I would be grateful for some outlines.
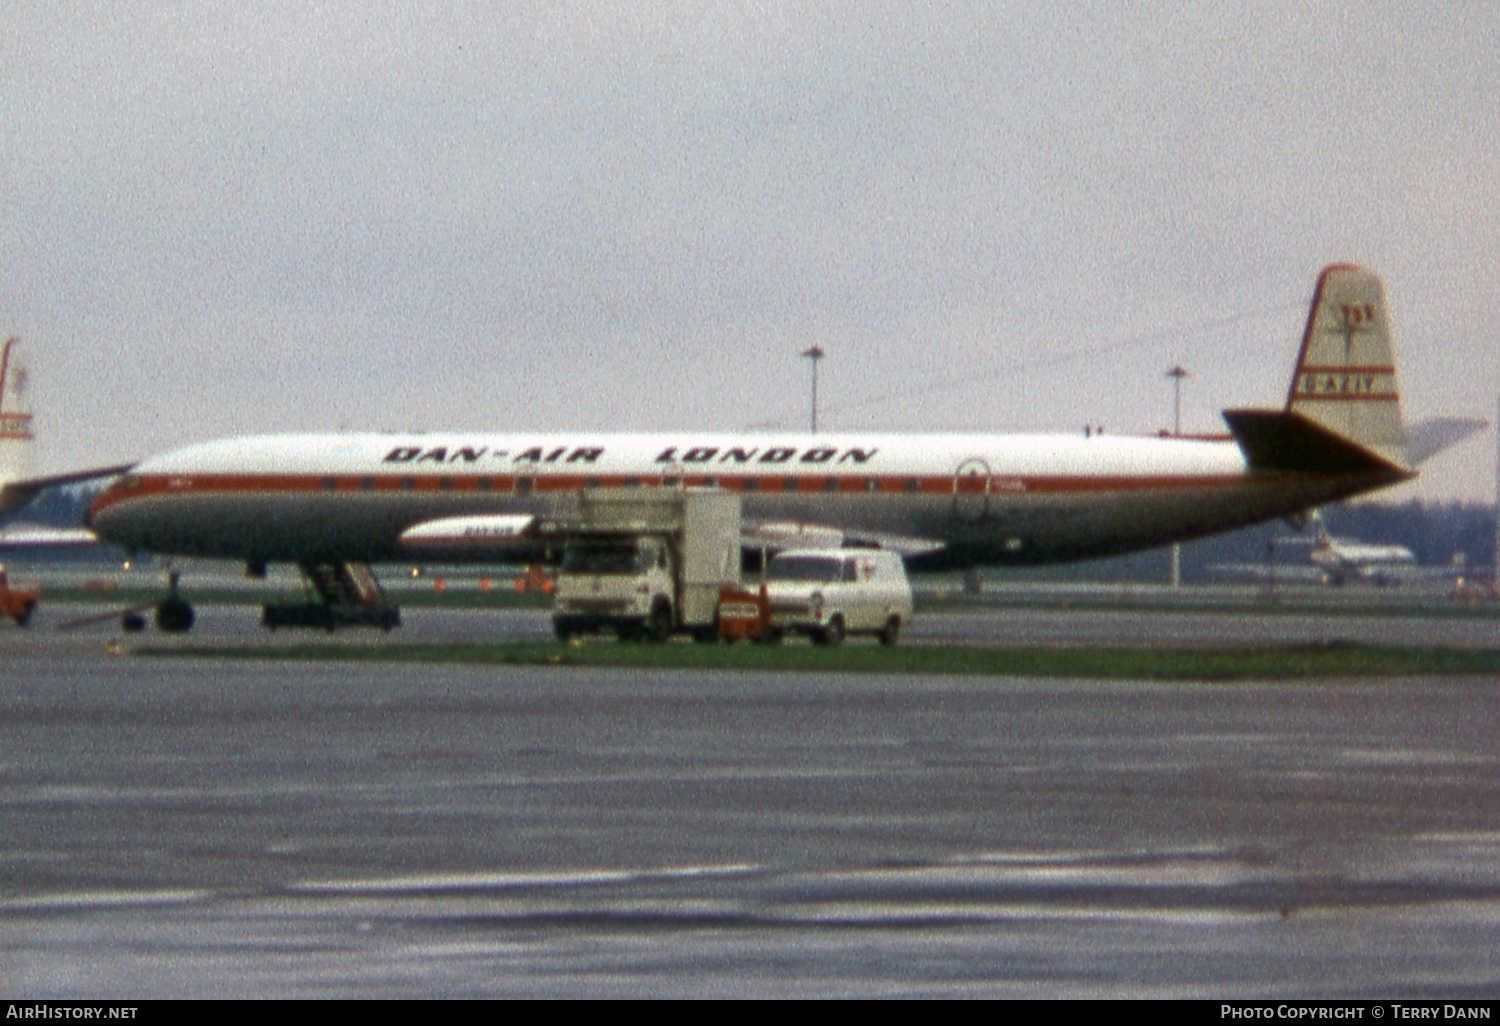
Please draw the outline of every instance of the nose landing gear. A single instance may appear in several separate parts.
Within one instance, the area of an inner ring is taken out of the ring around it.
[[[179,633],[190,631],[195,619],[193,607],[179,593],[180,572],[174,571],[169,574],[169,595],[155,607],[155,622],[158,629],[164,632]]]

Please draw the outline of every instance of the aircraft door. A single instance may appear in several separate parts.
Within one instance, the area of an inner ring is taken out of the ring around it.
[[[956,519],[972,522],[980,520],[989,515],[992,484],[992,474],[988,463],[982,458],[972,457],[962,461],[955,472],[953,509]]]

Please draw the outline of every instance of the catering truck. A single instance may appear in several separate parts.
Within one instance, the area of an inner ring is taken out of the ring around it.
[[[554,632],[563,641],[584,633],[610,631],[627,640],[665,641],[673,633],[686,632],[703,641],[716,639],[716,615],[721,588],[741,583],[741,524],[739,496],[718,490],[685,488],[584,490],[559,501],[539,529],[542,534],[562,540],[562,558],[555,591]]]

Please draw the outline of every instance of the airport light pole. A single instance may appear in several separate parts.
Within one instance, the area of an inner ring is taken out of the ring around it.
[[[1172,380],[1174,393],[1173,406],[1174,410],[1173,427],[1173,437],[1180,437],[1180,405],[1182,380],[1191,375],[1180,365],[1176,365],[1166,372],[1166,377]],[[1170,585],[1174,590],[1180,587],[1181,575],[1181,543],[1174,543],[1171,548]]]
[[[1180,405],[1182,380],[1190,376],[1190,373],[1178,364],[1166,372],[1165,376],[1172,380],[1174,392],[1174,409],[1173,436],[1180,436]]]
[[[817,434],[817,405],[818,383],[818,364],[826,354],[818,345],[814,345],[800,355],[804,358],[808,358],[812,365],[811,390],[811,433]]]

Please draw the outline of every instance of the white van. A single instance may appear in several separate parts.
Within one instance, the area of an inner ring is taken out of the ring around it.
[[[850,633],[875,634],[884,645],[894,644],[901,629],[910,621],[913,609],[912,594],[899,553],[860,549],[786,550],[772,557],[766,568],[766,586],[773,634],[778,636],[790,631],[807,634],[816,644],[837,645]]]

